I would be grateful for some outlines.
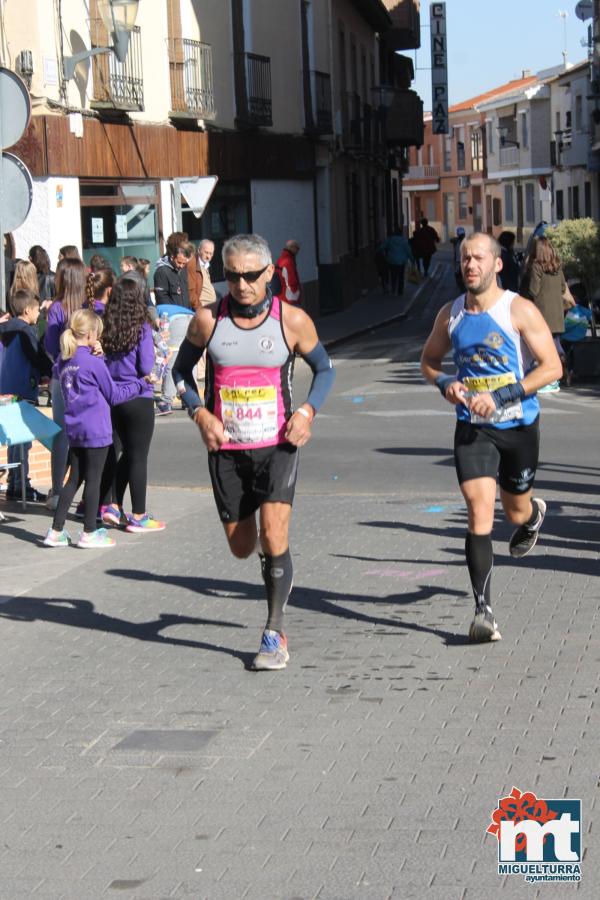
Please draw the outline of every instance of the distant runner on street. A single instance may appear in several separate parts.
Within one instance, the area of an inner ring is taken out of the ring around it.
[[[269,246],[261,236],[251,234],[234,236],[224,244],[222,256],[229,294],[217,303],[197,310],[174,366],[174,379],[180,395],[197,427],[209,452],[209,469],[217,508],[233,555],[245,559],[258,550],[267,597],[268,617],[258,654],[252,662],[255,669],[284,669],[289,658],[286,635],[283,630],[283,614],[292,585],[293,571],[288,536],[298,465],[298,450],[310,440],[312,421],[331,390],[335,375],[331,362],[308,315],[299,308],[282,302],[267,289],[274,272]],[[294,410],[292,402],[292,378],[295,353],[303,357],[314,373],[307,400]],[[200,400],[193,373],[205,347],[207,352],[205,401]],[[259,512],[258,532],[255,513]]]
[[[497,286],[496,274],[501,270],[501,247],[492,236],[476,232],[461,242],[461,269],[467,292],[441,308],[420,359],[425,380],[436,385],[447,401],[456,406],[457,418],[454,445],[455,464],[460,487],[468,509],[468,530],[466,538],[466,559],[475,599],[475,616],[468,632],[472,642],[493,641],[501,638],[491,606],[490,582],[493,565],[492,529],[498,479],[502,506],[509,521],[518,526],[509,541],[509,553],[516,558],[525,557],[535,546],[547,507],[543,500],[531,497],[539,453],[539,405],[535,391],[561,376],[562,368],[549,328],[532,302]],[[451,376],[442,371],[442,359],[451,348],[457,372]]]

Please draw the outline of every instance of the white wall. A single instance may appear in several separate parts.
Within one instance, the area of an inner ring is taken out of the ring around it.
[[[28,217],[22,226],[13,232],[17,257],[27,259],[30,246],[37,244],[43,246],[49,254],[52,267],[56,266],[59,248],[67,244],[75,244],[81,252],[82,244],[79,187],[78,178],[59,177],[33,178],[33,205]]]
[[[255,180],[251,184],[252,224],[254,232],[263,236],[269,243],[275,262],[288,239],[296,239],[302,245],[296,260],[301,282],[315,281],[317,277],[314,218],[313,180],[299,181],[274,180],[264,181]]]

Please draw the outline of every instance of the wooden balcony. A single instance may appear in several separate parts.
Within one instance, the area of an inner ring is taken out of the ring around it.
[[[389,108],[385,110],[385,121],[384,132],[386,141],[388,145],[404,147],[411,146],[421,146],[423,142],[423,102],[417,93],[411,90],[395,91],[393,100]]]

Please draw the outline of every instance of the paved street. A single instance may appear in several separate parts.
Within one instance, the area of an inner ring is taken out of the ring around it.
[[[246,668],[257,650],[266,612],[258,564],[229,557],[209,492],[205,456],[193,427],[182,413],[158,420],[151,458],[151,510],[169,523],[164,535],[119,535],[117,548],[96,553],[42,549],[38,542],[49,522],[46,510],[5,507],[0,542],[4,568],[0,602],[0,783],[2,802],[0,898],[176,900],[481,900],[485,898],[597,898],[600,855],[597,836],[600,639],[598,563],[598,388],[583,385],[543,399],[542,449],[537,491],[549,504],[543,535],[533,555],[515,564],[508,556],[509,529],[498,516],[492,589],[502,642],[473,647],[465,640],[473,605],[463,554],[466,519],[451,459],[453,410],[421,379],[416,359],[439,305],[453,292],[450,266],[441,258],[434,279],[419,292],[406,318],[333,349],[338,374],[335,394],[315,423],[314,440],[304,449],[291,538],[296,580],[287,615],[291,659],[286,672],[254,673]],[[497,875],[497,840],[486,832],[494,807],[515,786],[543,798],[582,798],[584,855],[580,884],[525,884],[521,875]],[[303,399],[309,370],[298,364],[295,395]]]

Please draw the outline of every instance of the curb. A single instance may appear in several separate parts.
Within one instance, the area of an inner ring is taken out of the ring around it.
[[[328,350],[333,349],[343,344],[370,333],[403,320],[408,316],[418,298],[423,290],[432,284],[434,278],[437,273],[441,263],[437,263],[431,276],[422,282],[410,299],[407,305],[402,312],[395,315],[384,320],[372,323],[348,334],[328,340],[323,342],[324,347]]]

